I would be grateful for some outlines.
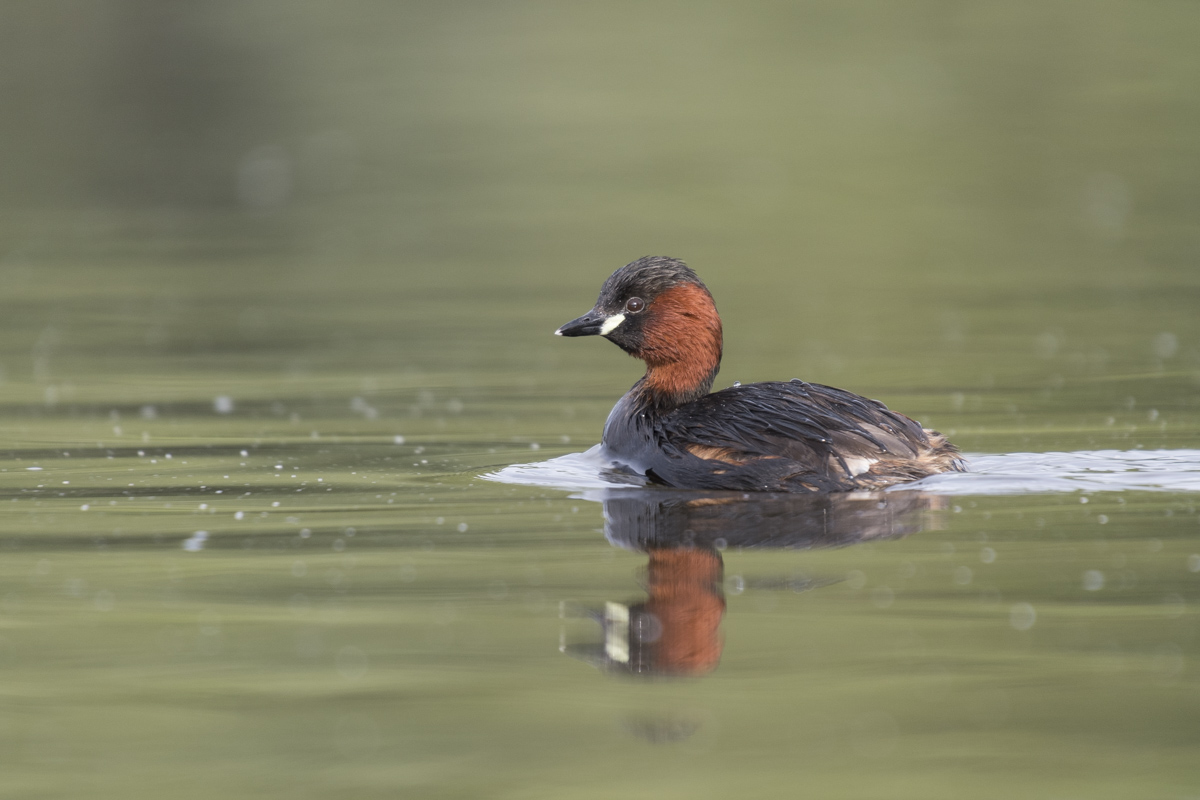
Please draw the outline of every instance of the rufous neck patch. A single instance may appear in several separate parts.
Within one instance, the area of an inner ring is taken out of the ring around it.
[[[685,401],[707,393],[718,370],[722,353],[722,324],[710,294],[702,287],[692,284],[684,284],[663,292],[647,308],[641,349],[636,355],[646,362],[648,368],[645,383],[647,389],[658,395]]]

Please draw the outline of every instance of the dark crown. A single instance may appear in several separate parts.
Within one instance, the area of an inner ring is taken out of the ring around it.
[[[707,290],[703,283],[696,274],[681,260],[660,256],[646,256],[630,263],[614,272],[605,282],[601,292],[601,297],[607,299],[616,299],[628,295],[639,295],[648,300],[668,289],[686,283],[697,285]]]

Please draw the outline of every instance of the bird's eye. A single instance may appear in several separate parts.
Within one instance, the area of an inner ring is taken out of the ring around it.
[[[626,310],[631,313],[639,313],[645,306],[645,301],[638,297],[633,297],[628,300],[625,306]]]

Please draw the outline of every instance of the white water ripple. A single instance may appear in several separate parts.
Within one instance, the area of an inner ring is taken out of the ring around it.
[[[1000,495],[1071,492],[1147,491],[1164,492],[1200,492],[1200,449],[1111,451],[1110,450],[1037,453],[967,454],[969,472],[936,475],[917,482],[893,487],[889,491],[919,490],[928,493],[946,495]],[[590,450],[540,462],[512,465],[482,477],[497,482],[558,488],[573,491],[642,483],[632,476],[616,476],[604,473],[609,464],[596,445]]]

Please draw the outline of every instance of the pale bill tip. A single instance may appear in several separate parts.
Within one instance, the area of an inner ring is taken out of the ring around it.
[[[554,335],[559,336],[563,336],[562,332],[561,328],[554,331]]]

